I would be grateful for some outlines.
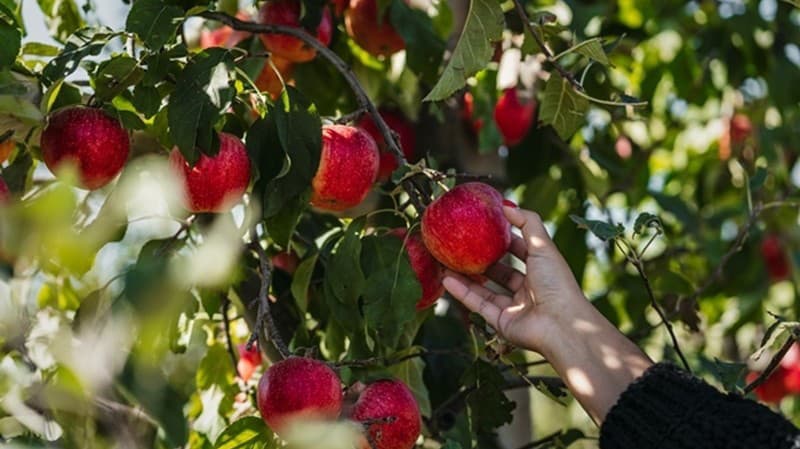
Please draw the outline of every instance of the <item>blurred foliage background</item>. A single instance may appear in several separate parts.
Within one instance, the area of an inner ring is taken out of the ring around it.
[[[229,214],[193,216],[182,210],[179,189],[165,162],[174,143],[184,109],[168,100],[189,61],[196,61],[200,37],[221,25],[195,17],[205,10],[256,12],[250,2],[165,1],[178,11],[160,46],[122,21],[110,24],[110,8],[128,14],[129,2],[41,0],[37,3],[0,0],[0,135],[14,131],[0,174],[14,197],[0,212],[0,437],[11,447],[278,447],[250,399],[265,362],[249,380],[236,375],[237,348],[252,332],[260,279],[258,254],[245,244],[253,234],[270,256],[293,250],[299,267],[274,270],[271,283],[277,327],[293,351],[309,351],[332,361],[399,358],[425,350],[428,354],[397,363],[341,370],[344,383],[390,375],[410,384],[426,418],[422,447],[505,448],[596,447],[597,430],[573,400],[546,386],[519,384],[520,375],[553,375],[538,356],[496,344],[480,322],[445,297],[434,310],[417,313],[398,306],[363,315],[356,301],[337,310],[338,286],[370,281],[372,255],[401,250],[362,230],[403,226],[417,218],[412,211],[396,218],[396,181],[380,187],[359,209],[338,217],[307,208],[307,177],[317,166],[295,164],[289,177],[274,172],[284,159],[297,160],[296,149],[268,130],[276,116],[296,124],[288,139],[313,151],[320,123],[358,109],[357,99],[327,59],[320,58],[294,67],[292,93],[255,108],[263,119],[255,120],[248,81],[263,70],[261,42],[251,36],[238,44],[239,53],[203,52],[225,60],[231,95],[202,126],[245,136],[259,173],[248,197]],[[391,16],[407,40],[407,51],[390,58],[374,58],[349,39],[339,17],[331,48],[347,63],[376,105],[398,111],[414,123],[417,156],[443,172],[491,176],[489,181],[522,207],[538,211],[592,303],[655,359],[681,363],[653,303],[667,316],[693,372],[727,391],[741,391],[748,371],[762,371],[798,321],[800,163],[800,11],[790,0],[674,1],[527,1],[524,6],[559,61],[580,83],[587,98],[555,85],[553,64],[541,53],[510,2],[492,3],[506,23],[491,55],[463,83],[437,84],[474,10],[465,0],[410,2],[413,9]],[[117,116],[132,134],[132,157],[117,183],[93,192],[76,188],[68,173],[56,180],[39,161],[38,137],[47,114],[62,106],[93,101]],[[517,145],[505,146],[492,112],[507,87],[537,102],[539,121]],[[102,79],[120,79],[125,57],[135,61],[138,82],[111,86]],[[343,444],[324,437],[338,429],[316,429],[296,447]],[[774,405],[800,425],[800,400],[788,397]],[[479,380],[488,387],[469,393],[457,408],[450,399]],[[561,116],[553,111],[559,95],[571,98],[573,110]],[[266,335],[258,335],[267,360],[277,355]],[[412,291],[418,286],[405,263],[401,269]],[[448,90],[438,101],[422,101],[437,88]],[[50,36],[30,34],[44,22]],[[312,16],[322,2],[303,2]],[[516,410],[505,394],[510,385],[513,389]],[[573,50],[585,41],[593,52]],[[393,179],[415,170],[404,166]]]

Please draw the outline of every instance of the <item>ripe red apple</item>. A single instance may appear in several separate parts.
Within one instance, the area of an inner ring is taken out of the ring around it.
[[[275,33],[271,34],[259,34],[266,49],[273,54],[293,62],[304,62],[312,60],[316,55],[316,50],[296,37]],[[260,10],[260,22],[264,24],[281,25],[293,27],[301,27],[300,21],[301,5],[300,0],[271,0],[264,3]],[[326,5],[323,10],[321,21],[316,30],[316,39],[325,46],[330,45],[333,29],[333,25],[329,9]]]
[[[361,47],[369,53],[375,56],[389,56],[405,48],[405,42],[390,23],[388,7],[379,20],[377,0],[350,0],[349,7],[345,12],[345,24],[348,35]]]
[[[443,269],[439,262],[433,257],[425,246],[418,234],[412,234],[406,238],[407,232],[405,228],[398,228],[389,232],[389,235],[395,236],[404,240],[405,248],[411,267],[415,274],[422,288],[422,295],[416,305],[416,310],[422,310],[434,304],[438,298],[442,296],[444,289],[442,283],[443,273]]]
[[[413,124],[406,119],[401,113],[393,110],[382,109],[378,112],[390,128],[398,134],[402,151],[407,161],[411,162],[415,162],[415,158],[416,136]],[[380,159],[378,177],[379,181],[384,182],[388,180],[399,165],[397,159],[388,147],[382,134],[375,124],[371,116],[365,114],[357,125],[367,131],[375,140],[380,150]]]
[[[40,142],[43,159],[48,168],[55,173],[65,164],[75,164],[81,185],[87,189],[94,190],[106,185],[120,173],[128,157],[130,146],[128,134],[118,121],[99,109],[77,106],[60,109],[51,115],[42,133]]]
[[[300,260],[296,252],[281,251],[272,256],[271,260],[274,267],[291,275],[294,274],[298,267]]]
[[[225,133],[219,133],[220,144],[219,151],[215,156],[211,157],[201,154],[200,158],[194,166],[190,166],[177,147],[172,152],[170,156],[170,162],[183,181],[186,195],[187,208],[193,212],[223,212],[229,209],[245,192],[250,182],[251,170],[250,161],[244,145],[240,139],[235,136]]]
[[[418,405],[412,393],[405,384],[397,380],[380,380],[367,386],[361,394],[353,408],[350,418],[363,424],[366,431],[370,436],[375,445],[374,449],[412,449],[420,433],[421,425],[421,418]],[[362,441],[361,448],[369,447],[366,441]]]
[[[309,358],[291,357],[271,366],[262,376],[259,382],[257,398],[258,406],[262,417],[269,427],[278,434],[287,429],[293,420],[314,419],[335,419],[339,416],[342,406],[342,392],[340,379],[334,371],[323,362]]]
[[[755,393],[758,399],[767,403],[779,403],[788,393],[784,382],[787,372],[785,368],[779,367],[776,371],[760,385],[755,388]],[[757,372],[750,372],[746,377],[746,381],[748,384],[752,382],[761,374]]]
[[[768,273],[771,280],[776,281],[780,281],[788,278],[790,274],[790,263],[779,237],[775,235],[769,235],[761,242],[761,253]]]
[[[283,90],[284,86],[281,82],[281,77],[284,83],[289,84],[294,68],[294,64],[288,60],[274,55],[269,57],[271,58],[274,68],[268,61],[255,81],[256,86],[260,91],[269,93],[270,97],[274,100],[279,97]],[[276,68],[281,75],[280,79],[275,70]]]
[[[379,150],[373,138],[361,128],[343,125],[325,125],[322,129],[322,148],[319,168],[312,181],[312,193],[311,204],[322,209],[333,211],[341,211],[357,205],[366,197],[376,180],[379,166]]]
[[[9,157],[11,153],[16,147],[16,143],[13,139],[9,138],[0,144],[0,164],[6,161]]]
[[[200,40],[200,48],[205,49],[215,47],[233,48],[240,42],[248,37],[250,33],[242,31],[238,31],[226,25],[213,29],[205,29],[201,31]],[[239,11],[236,15],[237,18],[244,21],[251,21],[252,17],[245,11]]]
[[[536,111],[536,104],[535,100],[521,103],[516,88],[510,88],[505,90],[497,102],[494,109],[494,119],[506,145],[513,146],[521,142],[526,135],[533,122]]]
[[[421,225],[421,232],[425,245],[434,257],[450,269],[466,274],[480,274],[504,255],[508,249],[511,239],[510,225],[502,210],[503,198],[495,189],[485,183],[471,182],[456,186],[430,204],[423,214]]]
[[[262,361],[261,353],[258,348],[257,343],[254,343],[248,351],[247,345],[243,343],[237,346],[237,350],[239,355],[239,359],[237,363],[237,370],[240,377],[246,382],[250,379],[255,370],[261,365]]]
[[[729,125],[729,130],[731,141],[734,143],[742,143],[750,136],[753,130],[752,123],[748,116],[741,114],[735,114],[731,119]]]

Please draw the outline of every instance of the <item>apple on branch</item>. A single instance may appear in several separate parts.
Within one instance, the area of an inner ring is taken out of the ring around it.
[[[53,173],[57,173],[65,164],[73,164],[76,169],[81,186],[90,190],[100,189],[114,179],[121,171],[127,160],[130,149],[129,135],[117,120],[99,109],[80,106],[74,106],[59,110],[50,115],[41,137],[41,149],[44,162]]]
[[[420,433],[421,425],[421,417],[418,404],[409,388],[402,382],[398,380],[379,380],[367,386],[360,395],[350,413],[350,419],[363,425],[366,438],[360,443],[360,449],[412,449]]]
[[[268,52],[292,62],[306,62],[312,60],[316,55],[316,49],[296,37],[278,33],[260,34],[260,38]],[[301,28],[300,18],[302,6],[300,0],[272,0],[264,3],[260,10],[260,20],[261,24],[280,25]],[[321,21],[316,29],[315,37],[323,46],[328,46],[331,42],[333,30],[333,23],[329,9],[326,5],[323,9]]]
[[[410,162],[415,162],[416,158],[415,150],[416,146],[416,136],[414,125],[398,111],[387,109],[380,109],[379,113],[386,123],[389,128],[396,132],[399,138],[399,143],[406,160]],[[379,166],[378,181],[385,182],[389,180],[393,172],[400,166],[396,156],[388,147],[382,134],[374,122],[371,116],[365,114],[358,123],[358,126],[364,129],[374,138],[380,150],[380,159]]]
[[[294,422],[310,419],[317,420],[333,420],[339,417],[342,407],[342,394],[341,381],[335,372],[323,362],[308,358],[290,357],[273,365],[262,375],[258,386],[257,403],[263,420],[277,434],[287,431]]]
[[[409,259],[410,264],[422,289],[422,296],[418,301],[416,305],[416,310],[422,310],[434,304],[438,298],[442,296],[444,289],[442,282],[443,276],[443,269],[440,263],[433,257],[425,246],[419,234],[415,233],[408,235],[407,230],[403,228],[398,228],[389,232],[389,235],[394,236],[403,240],[405,250]]]

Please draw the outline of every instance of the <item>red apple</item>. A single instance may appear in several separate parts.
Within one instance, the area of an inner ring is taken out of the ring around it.
[[[51,115],[41,136],[41,149],[44,162],[51,171],[55,173],[65,164],[75,164],[81,185],[87,189],[94,190],[106,185],[120,173],[128,157],[130,146],[128,134],[118,121],[99,109],[77,106],[61,109]]]
[[[255,370],[262,364],[262,357],[260,352],[256,343],[251,346],[250,350],[247,349],[247,345],[243,343],[237,346],[239,357],[237,364],[237,370],[240,377],[246,382],[250,379]]]
[[[270,428],[278,434],[287,429],[293,420],[315,419],[324,420],[333,420],[339,416],[342,406],[342,391],[340,379],[334,371],[323,362],[309,358],[291,357],[271,366],[261,377],[258,388],[257,401],[261,416]]]
[[[533,122],[536,111],[536,102],[532,100],[525,103],[520,102],[516,88],[510,88],[505,90],[497,102],[494,109],[494,119],[506,145],[513,146],[521,142],[526,135]]]
[[[411,162],[415,162],[415,158],[416,136],[414,126],[399,112],[392,110],[385,110],[383,109],[378,112],[390,128],[398,134],[402,151],[407,161]],[[375,124],[371,116],[365,114],[357,125],[368,132],[375,140],[380,150],[380,159],[378,177],[379,181],[384,182],[388,180],[399,165],[396,157],[388,148],[382,134]]]
[[[348,35],[361,47],[369,53],[375,56],[389,56],[405,48],[405,42],[390,23],[389,16],[389,9],[387,8],[379,20],[377,0],[350,0],[349,7],[345,12],[345,24]]]
[[[0,143],[0,164],[6,161],[9,157],[11,153],[16,147],[16,142],[10,138]]]
[[[785,368],[779,367],[775,372],[760,385],[755,388],[755,393],[758,399],[767,403],[778,403],[788,394],[784,382],[787,372]],[[757,372],[751,372],[746,376],[746,381],[748,384],[752,382],[761,374]]]
[[[322,148],[319,168],[312,181],[312,193],[311,204],[322,209],[332,211],[341,211],[358,205],[368,194],[377,177],[379,165],[379,150],[373,138],[361,128],[343,125],[325,125],[322,129]]]
[[[457,186],[431,203],[423,214],[421,225],[422,236],[425,245],[434,257],[450,269],[466,274],[480,274],[497,261],[507,252],[511,239],[510,225],[502,210],[503,198],[495,189],[485,183],[471,182]]]
[[[768,273],[771,280],[776,281],[787,279],[790,274],[790,263],[779,237],[775,235],[770,235],[763,240],[761,244],[761,253]]]
[[[443,269],[439,262],[433,257],[425,246],[418,234],[412,234],[406,238],[407,232],[405,228],[398,228],[389,232],[389,235],[395,236],[404,240],[405,248],[411,267],[415,274],[422,288],[422,295],[416,305],[416,310],[422,310],[434,304],[438,298],[442,296],[444,289],[442,283],[443,273]]]
[[[363,424],[366,431],[370,436],[375,445],[374,449],[409,449],[413,448],[421,430],[421,418],[418,405],[412,393],[405,384],[397,380],[380,380],[367,386],[361,394],[353,408],[350,418]],[[360,447],[369,447],[364,440]]]
[[[219,151],[213,158],[201,153],[200,159],[194,166],[190,166],[177,147],[171,153],[170,162],[183,181],[186,195],[187,208],[193,212],[222,212],[226,211],[241,198],[249,185],[251,173],[250,161],[244,145],[240,139],[235,136],[225,133],[219,133],[220,144]]]
[[[730,121],[729,128],[730,138],[733,143],[742,143],[750,136],[753,130],[752,123],[748,116],[741,114],[735,114]]]
[[[312,47],[299,39],[288,35],[274,33],[259,35],[266,49],[273,54],[293,62],[304,62],[312,60],[316,55],[316,50]],[[301,5],[300,0],[271,0],[264,3],[260,11],[260,20],[262,24],[281,25],[295,27],[301,27],[300,21]],[[321,21],[316,30],[316,39],[325,46],[329,45],[332,39],[333,25],[329,9],[326,5],[323,10]]]
[[[295,273],[300,262],[298,255],[293,251],[290,252],[286,251],[282,251],[272,256],[271,260],[274,267],[291,275]]]
[[[288,60],[274,55],[270,57],[274,66],[267,62],[261,72],[255,81],[256,85],[260,91],[269,93],[270,97],[274,100],[279,97],[283,90],[284,86],[281,82],[281,77],[284,83],[289,84],[294,68],[294,64]],[[275,69],[281,74],[280,79]]]
[[[213,29],[205,29],[201,32],[200,39],[200,48],[205,49],[215,47],[233,48],[240,42],[248,37],[250,33],[242,31],[237,31],[226,25]],[[252,17],[245,11],[239,11],[236,15],[237,18],[244,21],[251,21]]]

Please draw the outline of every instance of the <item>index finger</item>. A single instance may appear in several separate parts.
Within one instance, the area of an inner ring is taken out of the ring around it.
[[[528,252],[540,250],[546,247],[551,240],[541,219],[537,213],[531,211],[503,206],[505,216],[512,225],[522,230],[522,238],[527,246]]]

